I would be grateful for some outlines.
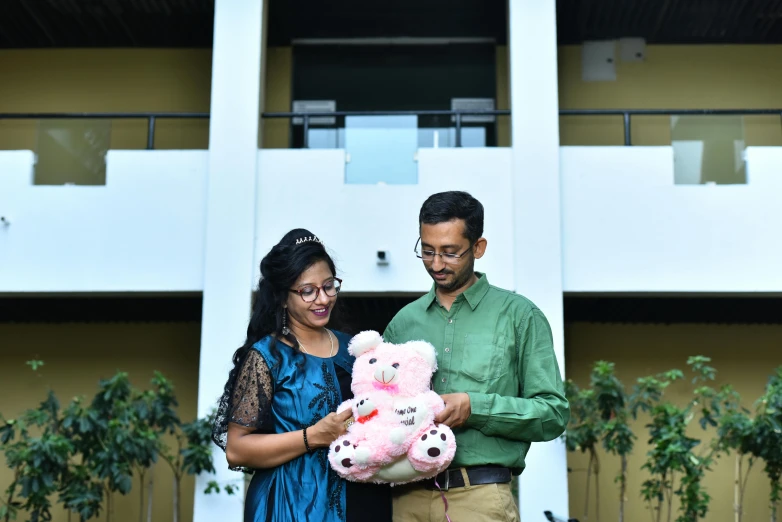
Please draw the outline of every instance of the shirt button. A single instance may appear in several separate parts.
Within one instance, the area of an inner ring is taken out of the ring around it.
[[[441,382],[445,383],[447,379],[444,377],[441,379]]]
[[[449,319],[448,321],[449,325],[451,323],[453,323],[453,319]]]
[[[447,353],[450,352],[450,348],[448,347],[447,347],[443,350]]]

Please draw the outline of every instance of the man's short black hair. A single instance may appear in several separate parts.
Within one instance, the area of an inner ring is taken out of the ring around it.
[[[464,220],[465,225],[464,235],[472,245],[483,235],[484,215],[484,209],[482,204],[467,192],[461,191],[449,191],[431,195],[422,205],[419,215],[419,226],[423,224],[437,224],[457,219]]]

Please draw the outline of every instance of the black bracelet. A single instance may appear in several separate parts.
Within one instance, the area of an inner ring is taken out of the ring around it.
[[[312,452],[312,450],[309,445],[306,431],[307,427],[303,429],[303,434],[304,444],[307,452]]]

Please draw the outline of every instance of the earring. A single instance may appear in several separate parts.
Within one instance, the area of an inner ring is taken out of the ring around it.
[[[284,308],[284,313],[282,321],[282,326],[281,333],[286,336],[290,333],[290,331],[287,326],[287,310],[288,309]]]

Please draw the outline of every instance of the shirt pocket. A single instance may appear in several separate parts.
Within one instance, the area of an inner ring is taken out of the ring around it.
[[[510,359],[506,355],[506,339],[504,335],[486,334],[466,334],[462,354],[462,364],[461,371],[472,380],[483,383],[500,378],[507,374],[511,365]]]

